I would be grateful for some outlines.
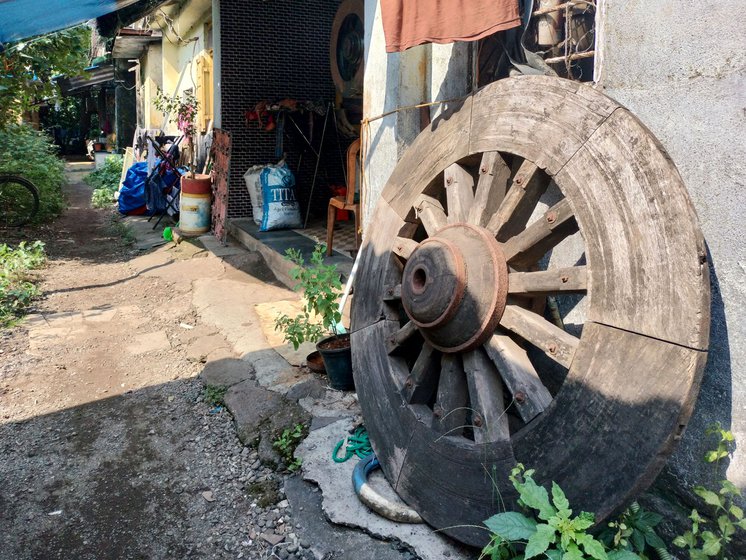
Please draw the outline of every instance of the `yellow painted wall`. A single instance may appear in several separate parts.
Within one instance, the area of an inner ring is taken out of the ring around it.
[[[211,68],[212,46],[207,44],[206,25],[212,23],[211,2],[204,0],[192,0],[164,26],[162,21],[158,27],[165,33],[162,42],[162,90],[171,97],[176,93],[180,95],[187,90],[192,90],[200,101],[209,99],[209,107],[200,107],[199,131],[205,131],[206,118],[213,115],[212,79],[208,81],[210,91],[205,91],[203,84],[205,80],[205,68]],[[166,134],[178,134],[175,121],[170,118],[165,128]],[[143,92],[147,96],[145,103],[151,106],[156,90]]]

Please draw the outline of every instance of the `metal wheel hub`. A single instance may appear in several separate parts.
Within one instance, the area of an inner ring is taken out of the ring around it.
[[[507,263],[502,250],[492,234],[483,228],[466,223],[457,223],[445,227],[418,245],[405,266],[402,282],[402,304],[409,318],[419,327],[424,337],[434,348],[447,353],[466,351],[483,343],[493,332],[505,309],[507,294]]]

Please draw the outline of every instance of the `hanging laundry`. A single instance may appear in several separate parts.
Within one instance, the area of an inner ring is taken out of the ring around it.
[[[403,51],[414,46],[426,43],[450,43],[458,41],[474,41],[503,30],[518,27],[521,23],[518,5],[518,0],[381,0],[381,9],[387,52]]]

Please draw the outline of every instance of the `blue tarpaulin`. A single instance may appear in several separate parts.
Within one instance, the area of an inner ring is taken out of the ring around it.
[[[135,3],[137,0],[5,0],[0,0],[0,43],[11,42],[67,28],[115,11]]]
[[[147,166],[147,162],[137,162],[130,167],[127,172],[123,183],[120,188],[120,192],[118,200],[119,211],[123,214],[127,214],[141,209],[146,203],[145,185],[148,175]]]

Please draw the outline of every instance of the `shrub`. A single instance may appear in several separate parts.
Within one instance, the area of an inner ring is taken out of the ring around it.
[[[46,259],[43,242],[37,241],[30,246],[26,246],[23,241],[15,249],[5,244],[0,244],[0,327],[6,327],[22,316],[35,297],[39,296],[39,291],[28,271],[39,268],[43,265]]]
[[[44,133],[35,131],[29,125],[14,125],[0,130],[0,173],[9,173],[21,176],[31,181],[38,188],[40,195],[40,209],[34,221],[38,222],[45,221],[60,213],[64,206],[62,187],[65,182],[64,169],[64,163],[57,155],[57,149],[52,142],[49,136]]]
[[[94,171],[85,177],[84,181],[91,186],[94,190],[92,194],[92,204],[94,207],[101,208],[109,206],[114,200],[114,194],[117,190],[119,186],[123,164],[123,157],[114,155],[107,157],[102,167]]]
[[[326,246],[316,245],[307,266],[299,250],[291,249],[286,250],[286,258],[296,265],[290,272],[291,277],[298,282],[295,289],[303,292],[304,302],[302,313],[293,318],[285,314],[279,315],[275,321],[275,329],[284,332],[286,341],[292,343],[296,351],[304,341],[316,342],[328,332],[337,334],[337,326],[342,319],[337,302],[341,293],[341,285],[336,265],[323,265]]]

